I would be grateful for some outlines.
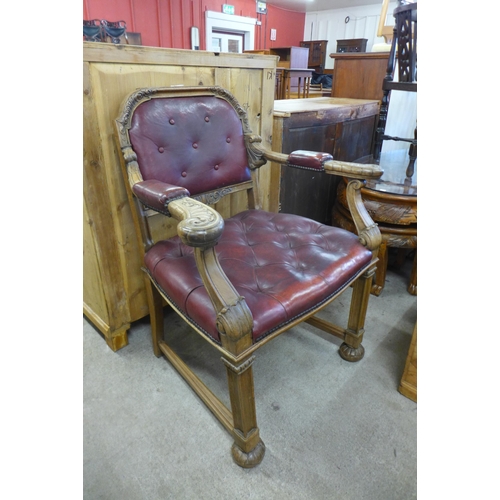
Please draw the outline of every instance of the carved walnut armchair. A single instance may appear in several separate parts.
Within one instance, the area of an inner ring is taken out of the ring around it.
[[[381,234],[366,211],[360,196],[363,179],[380,177],[383,172],[376,166],[351,164],[333,160],[330,154],[297,150],[289,155],[270,152],[260,146],[261,139],[250,130],[246,113],[230,93],[219,87],[141,88],[126,99],[117,122],[118,135],[123,157],[122,164],[141,248],[144,252],[144,262],[154,353],[158,356],[164,355],[180,373],[233,437],[232,456],[241,467],[253,467],[263,460],[265,448],[257,427],[252,367],[257,349],[300,322],[305,321],[342,339],[340,355],[349,362],[363,358],[364,323]],[[255,171],[269,160],[275,161],[292,168],[306,168],[349,177],[348,199],[359,236],[338,228],[327,226],[299,216],[260,210]],[[231,411],[213,394],[166,343],[163,336],[163,300],[213,347],[220,352],[227,371]],[[313,316],[352,285],[353,291],[347,328],[336,326]],[[224,196],[238,191],[247,193],[249,209],[224,220],[212,206]],[[150,225],[152,212],[178,220],[176,237],[154,242]]]

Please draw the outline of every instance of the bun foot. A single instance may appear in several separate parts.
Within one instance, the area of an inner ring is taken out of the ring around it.
[[[248,453],[246,453],[238,446],[234,442],[231,450],[233,458],[236,464],[244,468],[252,468],[258,465],[262,460],[264,456],[265,452],[265,446],[262,440],[259,440],[255,448]]]
[[[344,359],[351,362],[355,362],[360,360],[363,358],[365,351],[364,347],[360,344],[358,348],[354,348],[344,343],[340,347],[339,352],[340,356]]]

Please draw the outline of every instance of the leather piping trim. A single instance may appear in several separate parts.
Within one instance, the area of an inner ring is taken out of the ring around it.
[[[169,217],[173,217],[172,216],[168,210],[168,204],[169,204],[174,201],[187,197],[187,195],[182,195],[168,200],[168,201],[165,206],[165,210],[161,210],[148,204],[144,202],[134,194],[140,202],[143,205],[151,210],[156,211],[154,212],[160,213]]]
[[[319,172],[325,172],[323,165],[322,164],[321,169],[310,167],[306,167],[297,165],[287,162],[286,165],[287,166],[294,168],[305,170],[307,170]]]

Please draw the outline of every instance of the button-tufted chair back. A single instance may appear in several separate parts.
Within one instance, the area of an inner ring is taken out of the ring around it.
[[[153,99],[142,103],[135,109],[129,132],[130,141],[137,157],[143,180],[155,179],[166,183],[185,188],[193,195],[221,188],[228,185],[247,181],[251,179],[241,122],[234,108],[224,99],[214,96],[200,96],[196,97],[181,97],[166,99]]]

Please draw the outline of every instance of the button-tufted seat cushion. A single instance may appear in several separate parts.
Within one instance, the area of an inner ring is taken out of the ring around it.
[[[280,327],[301,316],[331,297],[359,274],[371,262],[372,252],[359,243],[357,236],[342,229],[323,225],[314,221],[294,215],[270,213],[258,210],[247,210],[225,221],[225,227],[216,249],[221,266],[239,294],[244,297],[253,315],[253,340],[257,342]],[[145,264],[150,274],[170,300],[196,325],[214,340],[220,342],[219,335],[215,327],[215,313],[196,267],[192,248],[185,245],[177,238],[159,242],[146,253]]]

